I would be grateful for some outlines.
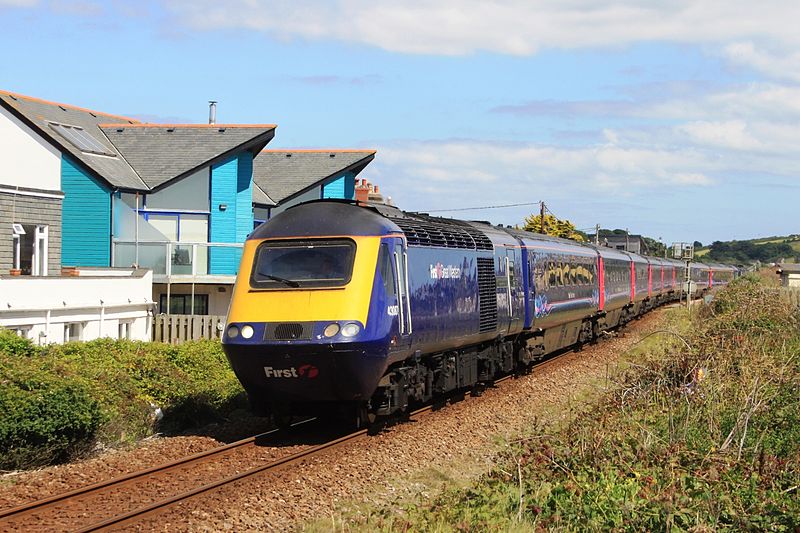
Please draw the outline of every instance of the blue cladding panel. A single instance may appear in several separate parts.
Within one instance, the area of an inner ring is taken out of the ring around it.
[[[348,173],[344,175],[345,179],[345,187],[344,194],[345,194],[344,198],[346,199],[355,200],[355,177],[352,173]]]
[[[323,187],[322,197],[326,199],[328,198],[337,199],[345,199],[345,188],[346,175],[342,175],[327,183]]]
[[[211,172],[211,204],[210,227],[210,242],[231,243],[237,242],[237,226],[236,222],[238,173],[239,159],[236,157],[226,162],[212,167]],[[237,273],[241,252],[235,249],[217,248],[210,248],[209,253],[209,273],[217,275],[233,275]],[[225,210],[220,210],[220,205],[226,205]]]
[[[62,158],[61,175],[61,187],[65,195],[63,203],[62,220],[62,266],[89,266],[106,267],[110,266],[111,200],[110,188],[84,171],[65,154]]]
[[[253,228],[252,184],[253,158],[251,152],[246,152],[238,156],[238,173],[236,195],[236,242],[243,243]]]

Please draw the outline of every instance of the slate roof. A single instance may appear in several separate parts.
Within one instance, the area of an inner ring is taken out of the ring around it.
[[[274,136],[275,125],[256,125],[196,124],[174,125],[146,124],[101,124],[100,128],[136,171],[148,188],[154,189],[179,176],[184,175],[215,159],[221,159],[234,150],[250,150],[256,153],[264,147]]]
[[[33,129],[48,139],[59,148],[83,163],[114,186],[126,188],[139,189],[147,188],[135,171],[97,126],[111,121],[130,124],[137,123],[135,119],[103,113],[64,104],[50,102],[22,95],[0,91],[0,101]],[[81,127],[111,152],[115,157],[91,155],[85,154],[49,126],[51,122]]]
[[[112,186],[128,190],[149,191],[202,166],[223,158],[233,150],[249,150],[257,154],[273,137],[275,125],[212,125],[200,124],[180,125],[144,124],[132,118],[104,113],[69,105],[46,101],[24,95],[0,91],[0,103],[60,149],[79,161]],[[83,152],[51,127],[51,123],[80,127],[107,150],[110,155],[97,155]]]
[[[254,203],[264,205],[275,205],[331,177],[344,172],[351,172],[357,176],[375,157],[376,150],[294,150],[264,150],[254,159],[253,180],[255,185],[253,199]],[[257,200],[257,189],[267,197],[272,203],[264,203]]]

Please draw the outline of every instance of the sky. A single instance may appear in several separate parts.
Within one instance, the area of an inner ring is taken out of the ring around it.
[[[742,239],[796,233],[800,195],[800,3],[766,0],[662,0],[658,1],[526,0],[471,1],[309,0],[0,0],[0,89],[153,122],[206,123],[209,100],[218,100],[217,120],[221,123],[275,123],[279,126],[269,148],[376,148],[376,158],[361,175],[379,186],[402,209],[503,224],[518,224],[544,201],[551,212],[583,229],[622,228],[669,242]],[[463,208],[530,204],[474,211]]]

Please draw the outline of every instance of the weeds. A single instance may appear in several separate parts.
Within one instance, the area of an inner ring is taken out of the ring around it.
[[[598,405],[587,406],[566,428],[533,427],[533,437],[512,442],[496,468],[469,489],[446,492],[429,505],[409,508],[402,519],[387,514],[370,523],[385,529],[404,528],[455,531],[526,529],[563,530],[690,530],[694,531],[737,530],[799,531],[800,525],[800,399],[800,332],[797,313],[775,296],[775,292],[755,277],[745,277],[731,284],[694,316],[685,331],[658,332],[659,344],[655,348],[651,340],[620,373],[610,378],[616,383]]]

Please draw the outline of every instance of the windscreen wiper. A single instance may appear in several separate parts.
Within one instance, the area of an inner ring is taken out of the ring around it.
[[[295,288],[299,288],[300,284],[296,281],[281,277],[267,274],[261,274],[262,276],[274,281],[286,284],[288,286]]]

